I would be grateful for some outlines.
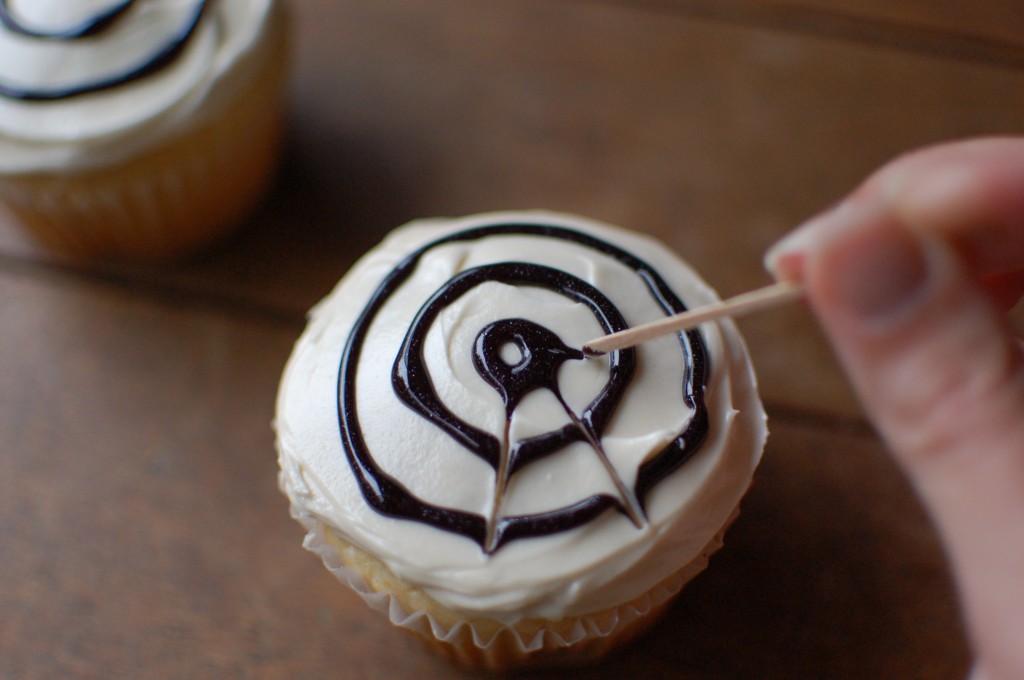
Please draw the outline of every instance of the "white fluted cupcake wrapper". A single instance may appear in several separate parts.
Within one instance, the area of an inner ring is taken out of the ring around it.
[[[587,646],[586,658],[597,658],[620,641],[618,635],[634,626],[651,623],[684,586],[707,566],[709,556],[721,547],[724,533],[738,514],[736,509],[727,523],[698,556],[653,588],[631,601],[593,616],[585,615],[576,617],[569,627],[560,625],[562,632],[544,628],[527,637],[510,624],[483,632],[469,620],[462,620],[447,626],[425,611],[408,611],[389,593],[373,590],[358,571],[347,566],[326,535],[328,530],[320,520],[293,502],[290,507],[291,515],[308,530],[302,546],[319,556],[328,570],[362,597],[369,606],[385,615],[392,624],[426,638],[451,645],[445,654],[472,665],[501,669],[522,665],[526,659],[539,652]],[[291,498],[284,473],[279,479],[283,491]],[[464,640],[471,638],[474,649],[466,650]],[[507,643],[501,639],[513,640],[512,650]]]
[[[206,219],[205,215],[193,215],[189,204],[206,202],[195,197],[197,188],[215,185],[217,177],[238,167],[237,149],[242,141],[221,136],[211,146],[191,148],[174,162],[152,167],[148,173],[137,172],[127,179],[121,174],[107,178],[97,173],[81,180],[73,176],[48,178],[32,181],[0,183],[0,197],[16,213],[29,216],[36,233],[44,243],[65,251],[114,253],[159,252],[195,238],[201,240],[208,237],[200,223]]]

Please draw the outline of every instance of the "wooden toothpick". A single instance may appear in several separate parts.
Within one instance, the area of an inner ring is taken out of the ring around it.
[[[802,284],[791,282],[778,282],[719,302],[700,307],[608,335],[589,341],[583,345],[583,352],[588,355],[595,356],[634,345],[670,333],[690,329],[702,323],[726,316],[735,317],[770,308],[800,299],[805,290]]]

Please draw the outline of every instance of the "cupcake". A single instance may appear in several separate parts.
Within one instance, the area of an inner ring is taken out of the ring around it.
[[[1,0],[0,5],[0,201],[39,242],[53,250],[93,258],[164,257],[184,253],[216,239],[236,225],[265,189],[278,156],[283,119],[282,90],[286,66],[286,35],[283,13],[276,0],[157,0],[93,3],[28,0]]]
[[[646,628],[718,548],[758,465],[766,434],[765,417],[744,342],[729,320],[596,357],[585,357],[580,348],[594,338],[718,299],[687,264],[648,237],[573,216],[541,212],[504,212],[447,220],[423,220],[398,229],[360,260],[327,297],[315,307],[286,367],[278,395],[276,420],[281,488],[290,500],[291,512],[307,529],[305,546],[321,556],[326,566],[398,627],[414,633],[436,650],[472,666],[499,669],[592,661]]]

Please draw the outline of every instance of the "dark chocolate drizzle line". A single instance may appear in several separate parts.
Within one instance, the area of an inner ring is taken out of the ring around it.
[[[551,391],[563,402],[557,379],[558,370],[567,360],[581,360],[586,358],[582,351],[567,347],[554,332],[534,322],[519,317],[491,322],[479,332],[474,343],[473,362],[477,371],[499,394],[506,408],[506,417],[510,418],[521,400],[534,390],[543,388]],[[505,346],[515,347],[519,358],[513,363],[508,362],[500,355]]]
[[[470,538],[490,552],[513,540],[562,532],[590,522],[611,508],[626,513],[621,501],[602,493],[549,512],[501,517],[488,541],[487,520],[477,514],[435,506],[423,501],[378,467],[364,440],[356,406],[355,383],[356,371],[371,322],[393,293],[411,276],[424,254],[443,245],[505,235],[525,235],[567,240],[614,258],[637,273],[666,315],[685,311],[685,306],[656,272],[642,260],[612,244],[571,229],[547,225],[503,223],[465,230],[433,241],[411,253],[385,277],[358,318],[342,352],[338,380],[339,427],[346,455],[366,501],[377,511],[388,516],[422,522]],[[502,263],[468,270],[452,278],[425,303],[412,324],[392,373],[396,392],[405,403],[497,470],[501,447],[494,437],[459,420],[442,404],[433,389],[422,358],[422,337],[440,310],[480,282],[497,280],[516,285],[545,287],[588,304],[608,333],[625,326],[620,314],[606,297],[587,283],[562,271],[526,263]],[[687,367],[683,382],[683,397],[695,412],[689,423],[676,439],[641,466],[633,491],[642,508],[652,488],[688,460],[707,437],[708,418],[702,394],[708,369],[705,346],[698,330],[678,334]],[[634,357],[629,349],[610,353],[613,369],[610,382],[580,417],[598,440],[632,376]],[[510,455],[509,473],[582,437],[578,426],[571,426],[517,443]]]
[[[584,411],[581,425],[571,424],[555,432],[519,441],[510,450],[506,461],[501,462],[502,443],[490,434],[475,428],[450,412],[437,396],[425,365],[423,349],[427,334],[439,312],[476,286],[489,282],[536,287],[554,291],[588,307],[607,333],[627,328],[625,321],[609,299],[588,283],[563,271],[539,265],[518,262],[493,264],[467,270],[452,278],[424,304],[411,324],[393,369],[393,384],[397,395],[409,407],[447,433],[461,445],[487,462],[497,473],[496,493],[499,505],[508,480],[522,466],[580,440],[598,441],[612,414],[614,406],[622,397],[635,370],[635,352],[632,348],[613,354],[610,359],[610,381]],[[569,349],[550,331],[525,320],[504,319],[483,328],[474,345],[474,364],[485,380],[499,391],[505,405],[507,420],[521,398],[532,390],[550,388],[567,410],[557,385],[557,368],[568,359],[583,360],[582,351]],[[564,531],[589,521],[592,504],[587,513],[565,512],[548,513],[543,524],[548,531]],[[483,546],[489,553],[501,546],[506,531],[515,523],[528,523],[535,518],[528,517],[517,520],[499,519],[491,525]],[[499,356],[501,343],[517,340],[525,359],[506,372]],[[632,501],[627,506],[612,496],[601,495],[600,508],[613,508],[633,518]]]
[[[501,446],[494,436],[465,423],[444,406],[434,390],[423,359],[423,346],[427,332],[441,310],[478,285],[489,282],[538,287],[558,292],[586,306],[592,311],[606,333],[627,328],[625,321],[609,299],[591,285],[563,271],[529,263],[500,263],[467,270],[457,275],[425,302],[411,324],[395,364],[393,377],[396,393],[404,403],[452,437],[459,444],[485,461],[497,471]],[[634,371],[635,351],[631,349],[610,355],[612,379],[587,408],[586,423],[600,436],[611,417],[615,403],[620,399]],[[560,447],[558,443],[546,439],[536,445],[529,439],[523,441],[511,455],[511,471]],[[575,427],[564,435],[575,441],[582,438]],[[534,384],[529,386],[530,391],[543,385]]]
[[[9,6],[9,0],[0,0],[0,23],[11,32],[28,37],[46,40],[63,41],[68,41],[91,36],[101,33],[107,29],[137,1],[135,0],[125,0],[97,13],[78,24],[62,29],[50,31],[30,28],[19,22],[11,12]]]
[[[195,10],[182,27],[173,35],[168,43],[162,46],[140,63],[122,72],[89,82],[62,87],[44,88],[20,87],[0,82],[0,96],[18,100],[39,102],[61,100],[116,87],[144,78],[162,69],[174,61],[182,52],[194,33],[208,5],[210,0],[198,0]],[[74,26],[52,31],[29,28],[18,21],[9,8],[9,0],[0,0],[0,24],[13,33],[40,40],[59,42],[68,42],[97,36],[108,31],[138,0],[124,0]]]
[[[506,318],[487,324],[476,336],[473,348],[473,364],[479,375],[497,391],[504,404],[506,420],[501,444],[503,457],[496,471],[495,486],[485,551],[492,552],[500,545],[505,527],[501,520],[509,483],[512,476],[511,458],[516,453],[510,445],[512,419],[518,404],[530,393],[539,389],[546,389],[554,395],[579,432],[583,427],[562,396],[558,381],[558,372],[565,361],[585,359],[585,354],[568,346],[554,332],[534,322],[520,318]],[[562,441],[571,441],[571,428],[562,428],[560,432]],[[506,346],[515,351],[515,356],[507,358],[501,354]],[[560,443],[550,451],[561,447]]]

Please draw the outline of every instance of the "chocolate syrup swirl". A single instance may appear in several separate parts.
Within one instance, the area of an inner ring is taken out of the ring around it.
[[[473,362],[477,371],[499,394],[506,408],[506,416],[510,418],[516,407],[527,394],[541,388],[549,390],[557,395],[561,402],[561,395],[557,380],[558,369],[569,359],[581,360],[586,358],[581,351],[566,346],[555,333],[531,321],[519,318],[513,318],[493,322],[484,327],[479,333],[474,344]],[[512,347],[518,357],[513,361],[507,360],[501,354],[506,347]]]
[[[625,321],[609,299],[591,285],[563,271],[529,263],[501,263],[467,270],[455,276],[424,304],[412,322],[395,364],[393,377],[396,393],[403,402],[449,435],[465,448],[481,458],[497,471],[499,466],[501,446],[495,437],[464,422],[448,410],[435,393],[423,360],[423,345],[429,328],[441,310],[478,285],[489,282],[545,288],[565,295],[574,301],[584,304],[592,311],[605,332],[610,333],[627,328]],[[587,418],[598,435],[610,419],[615,403],[620,399],[634,371],[635,351],[631,348],[610,356],[612,379],[586,410]],[[582,440],[581,434],[571,427],[564,439],[536,438],[520,441],[512,455],[510,468],[514,471],[526,463],[535,460],[572,441]],[[525,393],[547,385],[537,384],[508,385],[503,389]],[[474,359],[478,366],[487,359],[478,357]],[[578,351],[577,360],[584,357]],[[527,378],[520,371],[518,377]]]
[[[136,64],[131,65],[120,72],[104,76],[92,81],[64,86],[48,87],[29,87],[0,82],[0,96],[18,100],[39,102],[61,100],[120,86],[146,77],[166,67],[180,55],[194,34],[210,0],[197,0],[195,7],[187,19],[166,42]],[[33,28],[25,25],[10,11],[9,0],[0,0],[0,22],[8,31],[30,39],[52,42],[70,42],[98,37],[110,30],[136,4],[137,0],[123,0],[72,26],[51,30]]]
[[[682,465],[700,447],[707,435],[708,417],[703,395],[707,366],[706,348],[697,330],[678,334],[687,370],[681,385],[684,398],[694,414],[682,433],[640,467],[634,488],[626,488],[605,456],[600,440],[635,371],[636,355],[632,348],[609,353],[609,382],[581,413],[575,415],[563,399],[557,381],[558,370],[565,362],[585,358],[580,350],[567,346],[554,332],[524,318],[499,319],[485,326],[476,336],[471,361],[481,377],[499,393],[507,413],[504,441],[461,420],[444,405],[434,389],[422,354],[426,336],[438,313],[477,286],[487,282],[544,288],[587,306],[607,334],[628,327],[613,303],[592,285],[564,271],[525,262],[498,263],[469,269],[451,278],[425,302],[410,325],[393,367],[392,382],[398,398],[468,451],[488,463],[496,472],[495,507],[490,517],[429,504],[420,499],[378,466],[364,439],[359,421],[355,390],[357,368],[370,325],[393,293],[412,275],[423,256],[440,246],[494,236],[525,235],[565,240],[613,258],[639,275],[655,302],[669,315],[686,310],[684,305],[652,267],[618,247],[575,230],[548,225],[503,223],[462,231],[431,242],[410,254],[385,277],[356,321],[342,354],[338,382],[338,416],[345,453],[367,503],[384,515],[420,522],[468,537],[490,553],[513,540],[563,532],[589,523],[611,508],[629,517],[638,527],[644,520],[644,501],[654,486]],[[588,443],[608,469],[620,495],[597,494],[552,511],[523,515],[502,515],[500,506],[508,481],[519,469],[576,442]],[[507,441],[512,414],[524,396],[540,388],[552,392],[571,420],[561,429],[514,442]],[[509,344],[519,354],[515,361],[506,361],[501,352]]]

